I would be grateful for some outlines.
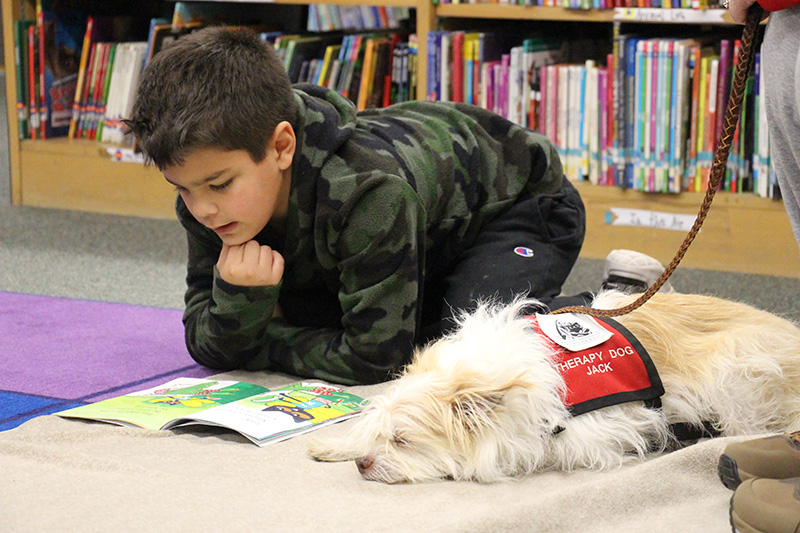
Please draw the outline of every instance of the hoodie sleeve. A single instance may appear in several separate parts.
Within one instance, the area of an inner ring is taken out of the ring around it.
[[[405,180],[384,176],[363,179],[348,202],[338,207],[322,230],[327,234],[319,236],[327,249],[322,250],[323,260],[338,271],[340,284],[339,299],[342,311],[341,328],[311,328],[295,327],[282,320],[272,320],[267,329],[269,368],[303,376],[311,376],[344,384],[377,382],[386,380],[411,358],[418,325],[418,315],[421,308],[420,282],[424,266],[425,212],[416,193]]]
[[[193,359],[203,366],[223,370],[231,370],[241,368],[249,361],[259,355],[265,342],[266,327],[271,319],[279,295],[280,285],[268,287],[242,287],[229,284],[220,277],[216,265],[222,245],[189,214],[179,199],[177,211],[179,218],[187,231],[188,245],[187,289],[185,295],[184,323],[186,346]]]

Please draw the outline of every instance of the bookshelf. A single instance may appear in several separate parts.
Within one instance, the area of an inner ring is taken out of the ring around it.
[[[86,211],[156,218],[174,218],[174,192],[156,168],[143,168],[140,164],[116,162],[107,154],[105,145],[93,141],[57,139],[43,141],[19,140],[15,134],[17,130],[13,30],[12,22],[21,16],[20,0],[0,0],[3,15],[4,54],[9,132],[9,155],[12,203],[16,205]],[[800,278],[800,255],[781,202],[749,195],[731,195],[722,193],[717,196],[703,230],[682,262],[683,266]],[[685,236],[685,232],[645,226],[624,226],[613,223],[613,213],[620,209],[635,209],[645,214],[670,213],[685,217],[694,216],[702,200],[702,193],[663,195],[578,183],[579,189],[587,208],[587,236],[582,257],[601,259],[613,248],[625,247],[640,250],[668,262]],[[415,8],[418,39],[418,94],[426,94],[426,36],[443,19],[559,21],[609,24],[615,20],[662,23],[657,17],[613,10],[576,11],[553,7],[532,7],[496,4],[433,4],[428,0],[325,0],[329,4],[402,6]],[[689,14],[679,16],[680,22],[699,24],[730,24],[727,13],[715,11],[702,20],[684,20]],[[274,4],[307,5],[313,0],[274,0]],[[26,0],[31,13],[33,1]],[[763,239],[768,229],[770,238]]]
[[[60,138],[43,141],[21,140],[17,138],[16,81],[13,21],[21,18],[23,3],[27,3],[27,13],[33,13],[34,0],[0,0],[3,16],[4,62],[6,73],[6,109],[9,131],[9,159],[12,203],[16,205],[89,211],[160,218],[173,217],[174,192],[165,183],[159,171],[153,168],[143,168],[138,163],[115,163],[105,151],[106,145],[86,140],[69,140]],[[418,0],[330,0],[325,3],[345,5],[390,5],[416,8],[416,30],[426,33],[432,29],[435,21],[432,4]],[[268,3],[290,5],[308,5],[308,0],[276,0]],[[420,73],[426,70],[426,55],[422,42],[418,62]],[[424,75],[419,88],[424,95]]]

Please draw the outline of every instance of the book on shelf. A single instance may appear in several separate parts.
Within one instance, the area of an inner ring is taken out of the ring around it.
[[[180,26],[190,23],[208,24],[227,20],[231,15],[231,11],[230,7],[224,3],[214,2],[191,2],[177,1],[174,6],[171,25]]]
[[[36,13],[34,43],[34,49],[29,51],[28,61],[34,60],[34,69],[38,79],[29,81],[31,86],[35,85],[33,103],[29,109],[38,108],[38,138],[43,139],[68,135],[73,104],[77,83],[82,44],[86,22],[86,15],[77,11],[51,11],[51,2],[39,0],[36,4]]]
[[[367,100],[372,91],[372,87],[374,80],[374,76],[376,64],[377,50],[379,38],[369,38],[365,41],[363,65],[360,86],[355,100],[357,110],[363,110],[367,108]]]
[[[743,97],[743,104],[740,109],[740,119],[735,128],[731,142],[731,146],[728,160],[726,164],[726,170],[722,188],[728,192],[732,192],[736,186],[736,169],[740,166],[739,151],[739,142],[741,122],[744,122],[744,113],[745,103]],[[731,85],[738,66],[738,55],[741,43],[738,39],[733,42],[732,49],[732,55],[730,79],[729,85]]]
[[[717,34],[705,34],[694,37],[660,37],[621,33],[617,24],[612,54],[600,50],[597,58],[575,63],[575,48],[533,41],[510,45],[507,40],[496,59],[487,56],[485,46],[490,33],[437,30],[428,34],[428,99],[460,101],[480,105],[550,137],[563,161],[565,174],[570,179],[631,188],[648,192],[675,193],[682,191],[703,191],[708,184],[713,156],[718,144],[736,61],[737,42]],[[769,140],[760,120],[753,118],[764,114],[760,86],[754,82],[745,103],[742,124],[737,132],[725,187],[735,192],[748,191],[747,181],[757,177],[756,194],[775,196],[774,173],[769,163]]]
[[[40,126],[38,78],[38,68],[39,58],[36,45],[37,39],[37,31],[35,23],[28,26],[28,45],[27,49],[28,57],[28,76],[27,80],[28,84],[29,120],[29,133],[31,139],[36,140],[39,136]]]
[[[312,32],[347,31],[360,31],[382,29],[400,29],[405,21],[410,18],[409,8],[400,6],[360,6],[356,5],[350,6],[330,4],[313,4],[308,5],[307,31]]]
[[[146,57],[149,62],[149,60],[153,54],[152,50],[155,32],[157,27],[162,26],[169,24],[169,20],[163,17],[154,17],[150,19],[148,34]]]
[[[68,133],[70,139],[74,138],[78,121],[80,117],[80,109],[83,99],[83,88],[86,81],[86,73],[91,46],[94,23],[94,17],[90,15],[87,19],[87,23],[83,41],[79,65],[79,69],[74,98],[73,97],[72,111]]]
[[[327,86],[332,73],[332,66],[342,47],[341,43],[339,44],[333,44],[326,47],[321,64],[320,63],[319,71],[313,81],[313,83],[322,86]]]
[[[262,36],[265,40],[272,42],[292,81],[296,83],[313,83],[327,87],[352,100],[359,110],[384,106],[409,99],[413,83],[412,69],[415,65],[410,58],[413,54],[407,40],[413,37],[397,32],[371,32],[342,35],[338,34],[302,35],[293,34]]]
[[[156,54],[179,38],[202,27],[204,23],[191,21],[174,25],[161,18],[149,18],[147,41],[135,39],[141,35],[138,31],[143,25],[140,20],[123,17],[99,17],[89,16],[85,27],[80,64],[76,85],[76,94],[73,102],[69,130],[70,138],[86,139],[129,146],[133,141],[125,133],[121,121],[130,111],[140,75],[147,62]]]
[[[597,180],[597,185],[608,185],[613,184],[614,169],[611,156],[613,148],[614,125],[613,104],[614,55],[608,54],[605,68],[598,68],[598,94],[599,116],[598,126],[599,160],[596,164],[599,166],[599,174]]]
[[[441,50],[440,46],[441,42],[441,31],[432,30],[427,33],[427,94],[426,99],[430,101],[436,101],[440,99],[439,76],[440,68]]]
[[[717,141],[717,121],[718,109],[717,94],[719,90],[720,62],[720,58],[717,54],[709,62],[708,71],[707,92],[706,105],[707,109],[704,119],[705,124],[704,133],[702,158],[699,160],[702,165],[701,180],[701,192],[707,188],[710,177],[712,163]]]
[[[637,102],[636,97],[637,84],[636,79],[637,59],[636,52],[639,47],[640,36],[634,35],[627,35],[623,34],[619,36],[618,56],[615,61],[617,82],[615,86],[615,93],[614,100],[617,106],[615,113],[617,124],[616,130],[618,138],[613,144],[618,147],[616,155],[614,184],[626,188],[633,187],[634,160],[636,121],[635,114]]]
[[[674,94],[672,90],[674,46],[674,39],[662,39],[658,44],[657,89],[656,103],[657,115],[653,125],[655,132],[653,148],[654,156],[654,192],[671,192],[669,186],[669,173],[667,157],[669,150],[669,134],[670,128],[675,126],[670,122],[672,117],[669,112]]]
[[[93,95],[90,77],[95,67],[95,55],[98,43],[112,41],[114,37],[115,20],[111,17],[99,17],[88,15],[82,44],[78,75],[68,134],[68,138],[75,138],[82,118],[88,112],[89,98]]]
[[[363,38],[362,34],[353,34],[344,36],[338,60],[339,66],[337,75],[330,80],[329,87],[348,98],[351,83],[353,78],[353,71],[355,67],[355,61],[358,56]]]
[[[669,111],[670,115],[668,132],[669,138],[669,145],[666,151],[669,162],[668,167],[668,184],[669,192],[678,192],[683,189],[683,171],[686,154],[686,145],[684,141],[689,123],[690,100],[689,96],[690,80],[688,64],[692,46],[697,42],[689,39],[675,41],[673,48],[673,65],[671,96]]]
[[[37,71],[35,75],[38,79],[36,80],[37,92],[37,103],[39,114],[39,137],[44,140],[47,135],[48,113],[46,91],[45,40],[44,12],[42,6],[41,1],[36,1],[36,18],[35,29],[36,41],[33,53],[37,58]]]
[[[696,146],[694,151],[695,157],[695,167],[693,170],[693,179],[690,183],[690,190],[697,192],[703,191],[704,179],[704,168],[707,155],[706,151],[707,125],[706,117],[708,110],[710,71],[710,66],[713,54],[713,49],[706,47],[701,50],[699,58],[698,101],[696,121],[697,121],[697,129],[695,142]]]
[[[452,49],[451,56],[453,62],[451,72],[452,76],[451,95],[450,94],[451,101],[459,103],[464,101],[464,62],[463,60],[464,32],[454,32],[451,38],[451,45]],[[484,102],[484,107],[488,106]]]
[[[95,44],[91,53],[87,68],[84,102],[80,111],[74,138],[81,138],[119,144],[130,143],[129,139],[124,138],[123,127],[120,121],[130,110],[140,74],[144,63],[147,44],[145,41],[116,43],[110,42],[100,42]]]
[[[173,44],[176,40],[197,30],[204,27],[204,23],[199,21],[189,21],[184,23],[176,24],[162,22],[158,19],[154,19],[151,24],[147,42],[145,63],[149,62],[157,53]]]
[[[95,140],[98,129],[98,124],[103,122],[105,115],[105,107],[108,97],[108,90],[111,78],[117,46],[117,43],[99,43],[97,48],[102,48],[101,55],[101,64],[99,73],[93,91],[91,109],[92,107],[92,115],[86,126],[86,137],[91,140]]]
[[[386,81],[390,76],[391,64],[393,60],[393,49],[396,44],[393,40],[386,38],[377,39],[374,52],[374,64],[371,70],[371,76],[370,87],[367,93],[365,108],[372,109],[386,106],[390,104],[390,81]]]
[[[755,117],[753,158],[753,189],[761,196],[774,198],[777,194],[777,183],[771,163],[769,148],[769,133],[767,125],[766,107],[763,101],[763,92],[764,88],[762,56],[758,53],[754,57],[755,68],[754,81],[755,109],[754,113]]]
[[[180,26],[192,23],[199,23],[203,25],[250,26],[258,26],[263,24],[263,15],[256,9],[252,2],[229,2],[207,1],[202,2],[194,1],[179,1],[174,3],[172,18],[168,22],[175,26]]]
[[[327,47],[342,42],[342,36],[338,34],[316,34],[318,35],[294,36],[282,39],[281,43],[285,45],[283,56],[283,63],[291,81],[295,83],[302,81],[300,74],[304,67],[308,69],[310,62],[315,59],[319,59],[323,58]]]
[[[439,83],[438,94],[439,92],[439,100],[444,101],[451,101],[451,74],[453,58],[452,48],[450,43],[451,39],[451,33],[442,31],[437,46],[437,63],[438,71],[437,75]]]
[[[319,383],[298,383],[271,390],[264,387],[246,382],[182,377],[148,389],[59,412],[60,417],[94,420],[124,426],[156,430],[168,430],[196,425],[221,427],[238,432],[259,446],[282,441],[358,415],[367,404],[366,400],[335,386]]]
[[[730,87],[732,83],[733,55],[734,42],[729,39],[722,39],[720,43],[718,83],[718,88],[716,92],[716,106],[717,112],[716,119],[715,138],[714,149],[716,149],[722,134],[724,125],[725,109],[727,103],[730,95]]]
[[[71,125],[70,129],[74,131],[70,138],[79,138],[83,137],[83,128],[86,123],[86,118],[89,111],[90,99],[96,79],[98,70],[97,65],[97,59],[100,49],[97,42],[93,42],[89,42],[90,47],[82,78],[81,94],[76,97],[76,103],[73,107],[73,112]]]
[[[647,190],[650,147],[651,120],[653,113],[652,104],[653,58],[652,51],[653,41],[649,39],[637,42],[635,78],[636,82],[636,90],[634,97],[636,103],[634,119],[635,126],[634,137],[634,152],[635,156],[632,188],[639,190]]]
[[[745,93],[744,98],[743,113],[744,117],[739,121],[743,129],[740,138],[740,157],[743,158],[743,166],[746,170],[739,175],[739,185],[737,189],[738,192],[749,191],[753,191],[753,164],[755,148],[755,126],[758,119],[756,111],[756,75],[754,70],[747,78]],[[758,68],[758,62],[754,63]]]
[[[689,124],[690,126],[686,142],[687,144],[684,177],[684,187],[688,190],[693,191],[696,172],[697,154],[697,142],[699,119],[701,72],[702,54],[703,54],[702,45],[698,43],[692,46],[687,67],[689,71],[691,83],[690,95],[691,99]]]
[[[477,105],[478,101],[476,98],[476,81],[479,80],[479,74],[476,73],[476,68],[480,70],[480,38],[481,34],[478,32],[467,32],[464,36],[463,73],[464,81],[463,79],[464,102],[470,104]],[[505,106],[506,102],[504,91],[502,94],[504,98],[498,100],[497,106]],[[507,83],[507,73],[504,72],[503,83]]]
[[[116,41],[128,40],[141,29],[138,17],[99,17],[68,9],[53,10],[54,2],[42,0],[36,3],[37,11],[34,19],[14,21],[15,37],[14,41],[17,105],[19,123],[18,134],[21,139],[45,139],[64,136],[71,138],[99,138],[104,125],[101,119],[113,93],[110,72],[115,61]]]
[[[121,121],[131,113],[136,91],[145,61],[147,50],[147,42],[140,41],[118,43],[116,49],[116,56],[111,74],[111,79],[108,92],[107,103],[103,113],[98,114],[97,120],[98,124],[102,122],[101,135],[98,139],[103,142],[122,145],[129,145],[133,142],[129,137]]]
[[[30,95],[26,88],[27,86],[26,79],[29,75],[29,63],[28,40],[29,28],[33,27],[33,21],[29,20],[14,20],[14,61],[16,80],[16,94],[17,98],[16,103],[18,126],[18,135],[19,139],[30,138],[30,125],[29,120],[30,114]]]
[[[517,123],[528,126],[539,120],[541,95],[539,83],[541,66],[562,61],[567,47],[561,40],[536,38],[526,39],[504,52],[500,46],[497,35],[492,32],[451,31],[439,30],[428,33],[428,93],[426,98],[430,100],[461,102],[483,106],[504,116]]]
[[[392,75],[390,95],[389,103],[403,102],[416,99],[416,85],[414,82],[416,70],[416,50],[410,42],[398,42],[395,47],[393,52]],[[416,36],[412,35],[410,40]]]

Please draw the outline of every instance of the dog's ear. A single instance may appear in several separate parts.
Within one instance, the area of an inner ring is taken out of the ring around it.
[[[506,390],[485,391],[478,388],[463,388],[454,394],[451,403],[451,408],[453,419],[457,426],[462,428],[470,433],[475,433],[494,424],[492,414],[498,405],[502,404]]]
[[[451,409],[454,420],[462,427],[471,432],[479,431],[483,428],[492,428],[495,424],[496,416],[495,411],[507,402],[509,393],[519,387],[526,389],[533,386],[524,370],[519,370],[500,376],[489,377],[481,373],[470,375],[462,374],[455,382],[459,384],[451,396]]]

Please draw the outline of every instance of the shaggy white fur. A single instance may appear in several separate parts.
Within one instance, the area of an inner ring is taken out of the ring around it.
[[[640,309],[616,319],[640,340],[658,369],[665,389],[662,409],[647,408],[641,401],[620,404],[572,417],[562,402],[564,382],[553,363],[553,349],[534,330],[520,311],[533,302],[521,299],[508,306],[487,304],[460,318],[457,331],[421,350],[385,395],[372,399],[368,410],[352,424],[346,437],[313,441],[310,454],[324,461],[355,460],[364,478],[389,483],[426,481],[445,478],[491,482],[549,469],[570,470],[580,468],[607,469],[674,444],[670,423],[685,422],[699,426],[709,420],[723,436],[800,430],[800,329],[790,322],[747,305],[706,296],[658,293]],[[636,298],[612,291],[599,294],[592,305],[599,308],[616,308]]]

